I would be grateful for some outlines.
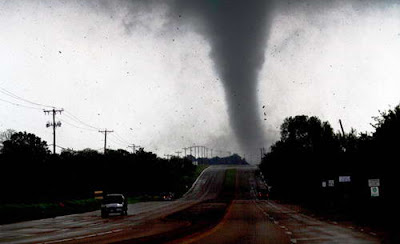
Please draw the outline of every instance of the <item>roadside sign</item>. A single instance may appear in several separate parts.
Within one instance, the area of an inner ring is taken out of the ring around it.
[[[379,197],[379,187],[373,186],[375,187],[371,187],[371,197]]]
[[[95,199],[100,200],[104,199],[103,198],[103,191],[95,191],[94,193]]]
[[[334,187],[334,182],[336,181],[332,180],[329,180],[328,183],[329,188],[330,187]]]
[[[322,186],[324,189],[327,185],[326,181],[322,181]]]
[[[380,185],[380,179],[369,179],[368,182],[369,187],[379,187]]]
[[[351,182],[351,176],[339,176],[339,182]]]

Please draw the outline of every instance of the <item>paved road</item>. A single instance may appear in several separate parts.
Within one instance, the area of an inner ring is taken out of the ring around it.
[[[237,169],[236,186],[234,199],[227,209],[225,216],[218,224],[207,229],[187,228],[192,226],[194,222],[184,218],[198,210],[211,209],[219,204],[217,200],[223,185],[225,172],[230,166],[217,166],[206,169],[186,195],[180,200],[169,202],[148,202],[129,205],[129,216],[118,216],[105,219],[101,219],[99,211],[5,225],[0,225],[0,243],[105,243],[125,241],[139,243],[145,243],[151,241],[156,244],[164,241],[164,237],[169,237],[170,243],[309,243],[360,243],[370,244],[379,242],[374,236],[336,225],[332,223],[323,222],[288,208],[272,201],[260,200],[256,198],[256,180],[254,167],[232,167]],[[181,233],[172,240],[170,233]],[[154,235],[157,239],[145,239]],[[192,230],[186,233],[178,230]],[[173,212],[175,217],[170,217]]]
[[[224,219],[213,229],[207,232],[188,238],[184,238],[176,242],[189,243],[252,243],[256,244],[261,243],[281,244],[290,243],[290,238],[285,232],[271,221],[269,219],[262,211],[256,203],[255,198],[255,192],[256,182],[254,176],[254,172],[255,168],[251,167],[242,168],[237,168],[237,187],[235,199],[232,203]]]
[[[71,241],[76,243],[79,239],[84,242],[90,240],[96,237],[102,237],[103,240],[109,238],[114,241],[119,240],[116,236],[120,235],[128,229],[132,231],[132,228],[141,229],[140,233],[136,233],[135,237],[148,234],[149,235],[178,228],[187,224],[183,221],[178,223],[169,223],[168,226],[159,226],[159,229],[153,228],[148,228],[148,223],[151,223],[153,227],[159,225],[155,221],[175,212],[185,209],[200,202],[214,198],[219,194],[224,178],[226,167],[208,167],[201,175],[190,190],[183,198],[176,201],[164,202],[144,202],[128,205],[128,216],[114,216],[103,220],[100,216],[100,211],[91,212],[38,220],[22,222],[13,224],[0,225],[0,243],[55,243]]]
[[[311,217],[283,206],[272,201],[262,200],[256,199],[256,180],[254,172],[254,168],[238,168],[236,200],[233,201],[225,217],[221,223],[210,231],[178,240],[172,243],[267,243],[302,243],[323,244],[327,243],[370,244],[380,243],[378,239],[370,234],[359,232],[353,229],[342,227],[334,223],[323,222]]]

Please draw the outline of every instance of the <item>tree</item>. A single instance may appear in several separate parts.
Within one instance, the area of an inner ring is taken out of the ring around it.
[[[331,166],[337,163],[335,159],[341,151],[338,136],[335,135],[332,128],[328,122],[322,122],[318,117],[301,115],[300,116],[290,117],[286,118],[281,126],[281,139],[271,146],[271,150],[263,159],[260,167],[269,182],[279,193],[285,195],[281,197],[297,200],[306,199],[310,200],[316,195],[312,193],[318,188],[322,179],[332,173]],[[308,189],[305,191],[300,189]]]
[[[374,118],[376,123],[372,126],[377,130],[373,134],[373,140],[374,140],[378,150],[389,152],[389,151],[398,150],[400,143],[399,139],[400,137],[400,104],[392,110],[385,112],[380,112],[380,116]]]
[[[0,132],[0,149],[2,148],[3,144],[3,142],[8,140],[12,138],[11,137],[15,132],[16,134],[16,131],[12,129],[8,129],[2,132]]]
[[[50,154],[46,141],[42,141],[42,139],[31,133],[23,132],[19,132],[11,135],[10,139],[3,142],[3,147],[1,150],[2,154],[7,157],[21,157],[33,159],[43,159]]]
[[[281,126],[281,141],[285,144],[293,148],[293,150],[307,152],[314,152],[323,150],[324,151],[333,149],[337,149],[335,143],[337,143],[332,127],[330,126],[328,122],[321,122],[321,120],[314,116],[310,117],[303,115],[299,116],[291,117],[285,119],[283,124]]]

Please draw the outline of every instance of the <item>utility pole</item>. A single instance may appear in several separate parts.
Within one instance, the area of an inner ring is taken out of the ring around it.
[[[100,129],[99,131],[100,133],[104,133],[105,137],[104,142],[104,154],[106,154],[106,149],[107,137],[107,133],[111,133],[114,131],[110,130],[104,129],[106,130],[101,131]]]
[[[211,153],[210,158],[213,158],[213,149],[210,149]]]
[[[184,152],[184,157],[188,156],[187,155],[187,149],[189,148],[183,148]]]
[[[339,118],[339,121],[342,133],[343,138],[345,138],[345,133],[343,127],[342,122]]]
[[[180,154],[183,152],[180,151],[176,151],[178,152],[174,152],[178,155],[178,158],[180,158]]]
[[[164,154],[164,156],[168,159],[166,160],[170,160],[174,155],[168,154]]]
[[[131,152],[134,153],[136,152],[136,148],[140,148],[140,146],[138,145],[132,144],[132,146],[128,146],[128,148],[132,148],[133,151]]]
[[[52,110],[43,110],[45,114],[49,114],[52,113],[53,121],[52,123],[48,122],[47,121],[46,127],[48,127],[52,126],[53,128],[53,154],[57,153],[56,152],[56,127],[61,127],[61,123],[60,121],[56,122],[55,119],[56,114],[58,111],[61,115],[61,112],[63,112],[63,109],[57,109],[53,108]]]

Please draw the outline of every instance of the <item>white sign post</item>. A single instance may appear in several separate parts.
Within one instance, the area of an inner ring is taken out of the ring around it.
[[[322,186],[324,189],[327,185],[326,181],[322,181]]]
[[[351,182],[351,176],[339,176],[339,182]]]
[[[375,186],[371,187],[371,197],[379,197],[379,187]]]
[[[380,179],[369,179],[368,182],[369,187],[379,187],[380,185]]]

